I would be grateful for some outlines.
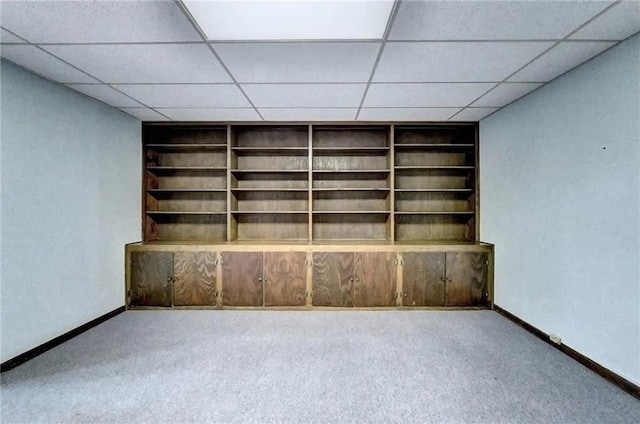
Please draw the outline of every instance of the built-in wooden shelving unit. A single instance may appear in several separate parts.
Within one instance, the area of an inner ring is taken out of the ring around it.
[[[177,241],[196,240],[213,242],[274,241],[290,240],[324,242],[344,240],[398,243],[441,240],[458,241],[477,241],[477,125],[472,123],[378,124],[198,124],[144,123],[143,139],[144,149],[143,237],[145,241]]]

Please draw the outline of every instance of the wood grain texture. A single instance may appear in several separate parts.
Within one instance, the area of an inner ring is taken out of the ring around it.
[[[354,273],[355,277],[354,292],[354,306],[359,307],[392,306],[395,304],[394,294],[396,290],[396,270],[394,262],[394,254],[391,252],[356,252],[354,255]]]
[[[264,252],[265,306],[304,306],[306,303],[305,293],[307,276],[306,257],[306,252]]]
[[[313,293],[312,306],[325,306],[348,307],[353,306],[353,288],[354,256],[354,252],[313,252]]]
[[[406,295],[403,300],[403,306],[445,306],[445,253],[425,252],[405,252],[403,255],[403,266],[402,270],[403,290]]]
[[[446,253],[446,306],[476,306],[485,305],[487,301],[485,294],[487,292],[488,270],[487,261],[488,257],[488,253],[459,252],[459,253]]]
[[[174,306],[211,306],[216,305],[216,256],[215,252],[174,252]]]
[[[222,270],[223,306],[263,306],[263,284],[262,280],[263,270],[263,254],[260,252],[224,252],[221,254],[222,260]]]
[[[131,289],[130,306],[159,306],[168,307],[172,306],[173,253],[169,252],[131,252]]]

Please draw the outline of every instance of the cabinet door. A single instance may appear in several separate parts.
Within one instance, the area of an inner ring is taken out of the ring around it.
[[[305,252],[264,252],[264,276],[265,306],[305,306],[306,302],[305,295],[307,272]]]
[[[131,293],[130,302],[130,306],[161,306],[168,307],[172,306],[173,252],[131,252],[131,280],[130,287]]]
[[[402,254],[403,258],[402,279],[403,277],[403,291],[406,295],[403,299],[403,306],[445,306],[445,254],[437,252],[407,252]]]
[[[216,266],[215,262],[216,256],[214,252],[174,252],[174,306],[212,306],[216,305]]]
[[[353,252],[313,252],[313,291],[312,306],[320,306],[353,307],[354,256]]]
[[[487,302],[486,291],[487,293],[488,269],[487,263],[488,257],[488,253],[463,252],[446,254],[446,306],[474,306],[485,305]]]
[[[394,254],[391,252],[356,252],[354,255],[355,260],[354,265],[355,272],[354,291],[354,305],[358,307],[395,306],[394,294],[396,290],[396,270],[394,262]]]
[[[260,252],[222,252],[222,281],[223,305],[228,306],[263,306],[263,254]]]

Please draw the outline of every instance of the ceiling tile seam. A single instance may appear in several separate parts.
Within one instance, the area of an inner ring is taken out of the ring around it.
[[[558,46],[564,41],[568,40],[571,35],[577,32],[605,13],[610,9],[620,3],[620,0],[619,0],[612,3],[574,29],[567,34],[561,39],[552,44],[551,46],[509,75],[501,82],[492,87],[486,92],[476,99],[467,105],[467,107],[471,106],[476,102],[494,90],[501,84],[505,82],[519,72]],[[534,89],[527,93],[526,95],[528,95],[539,89],[554,80],[565,74],[566,72],[564,72],[552,80],[544,82],[541,86]],[[505,105],[500,107],[501,109],[508,106],[512,103],[525,96],[521,96]],[[453,119],[457,114],[449,118],[449,119]],[[572,71],[570,68],[567,72]]]
[[[572,41],[567,39],[575,33],[599,17],[613,7],[620,3],[620,0],[612,3],[573,30],[568,33],[561,39],[557,41],[538,55],[518,69],[506,77],[502,82],[497,84],[493,87],[467,105],[467,107],[471,106],[496,88],[502,83],[506,82],[506,81],[556,47],[564,41]],[[538,87],[527,94],[527,95],[537,90],[551,81],[546,81],[542,86]],[[508,104],[500,108],[505,107],[524,96],[522,96]],[[457,114],[449,118],[450,119],[454,118]]]
[[[391,31],[392,27],[394,23],[400,7],[402,0],[395,0],[383,34],[383,38],[380,46],[370,74],[364,91],[355,116],[354,120],[358,120],[362,108],[370,87],[372,81],[379,63]]]
[[[254,103],[240,85],[234,76],[213,47],[207,40],[205,34],[187,8],[181,0],[174,0],[175,3],[202,40],[206,42],[207,47],[236,86],[252,107],[261,120],[265,120]]]
[[[424,44],[447,43],[451,44],[458,43],[484,43],[488,44],[493,43],[520,43],[543,42],[552,42],[564,40],[566,37],[560,38],[538,39],[444,39],[440,40],[438,39],[425,39],[403,40],[388,40],[387,43],[394,44],[401,44],[405,43],[412,44]],[[584,42],[605,41],[616,42],[621,40],[614,39],[610,40],[596,39],[574,39],[570,40],[580,43]]]
[[[26,42],[29,45],[39,50],[78,71],[98,81],[103,85],[107,86],[112,89],[137,103],[150,109],[153,109],[140,101],[119,90],[107,83],[63,59],[48,51],[36,44],[34,44],[25,38],[7,29],[2,27],[6,31]],[[114,108],[118,108],[85,93],[73,90],[95,100]],[[75,84],[73,83],[58,83],[69,89],[74,89],[65,84]],[[48,80],[57,83],[49,78],[42,76]],[[33,70],[32,73],[37,74]],[[165,116],[168,120],[170,118]],[[164,115],[160,113],[163,117]]]

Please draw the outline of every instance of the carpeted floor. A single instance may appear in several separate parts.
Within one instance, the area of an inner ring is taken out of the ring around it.
[[[270,422],[317,423],[640,423],[639,401],[492,311],[299,311],[129,311],[2,375],[0,389],[3,423],[201,423],[266,423]]]

